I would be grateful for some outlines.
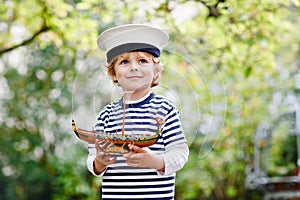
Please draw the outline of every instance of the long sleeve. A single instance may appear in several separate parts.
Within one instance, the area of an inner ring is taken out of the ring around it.
[[[161,175],[169,175],[174,173],[181,169],[185,164],[188,160],[189,153],[189,149],[187,143],[181,123],[178,111],[175,107],[171,107],[166,117],[166,121],[162,134],[164,139],[165,149],[164,155],[165,169],[164,173],[158,172]]]
[[[176,172],[182,168],[188,160],[189,150],[189,149],[186,143],[181,143],[183,144],[178,145],[170,151],[167,151],[164,155],[165,169],[164,173],[161,173],[159,172],[160,175],[170,175]]]
[[[94,166],[93,164],[96,157],[96,148],[94,143],[88,143],[87,146],[88,152],[89,152],[87,157],[86,164],[89,171],[95,176],[102,177],[106,171],[106,169],[100,174],[96,174],[94,171]],[[106,109],[111,107],[109,103],[100,113],[97,119],[97,124],[96,122],[95,129],[96,131],[105,132],[103,128],[104,124],[103,119],[101,117],[103,112],[104,114],[105,112],[105,116],[107,116]]]
[[[95,176],[102,177],[106,170],[105,170],[100,174],[96,175],[98,174],[95,174],[93,166],[93,163],[96,157],[96,149],[94,144],[90,143],[88,145],[88,150],[89,152],[86,162],[88,170]]]

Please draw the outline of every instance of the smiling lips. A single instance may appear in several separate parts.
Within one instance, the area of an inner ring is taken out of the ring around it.
[[[142,76],[138,75],[130,75],[125,78],[130,79],[142,78]]]

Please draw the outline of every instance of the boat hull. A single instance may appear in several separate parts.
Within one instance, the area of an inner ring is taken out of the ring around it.
[[[74,132],[78,138],[86,142],[91,143],[95,143],[96,138],[100,141],[107,142],[114,144],[109,146],[116,149],[121,146],[121,149],[117,150],[111,150],[111,152],[122,152],[124,149],[124,153],[129,151],[128,150],[127,145],[132,144],[141,147],[148,147],[156,143],[160,136],[161,132],[161,126],[164,122],[162,120],[156,119],[158,125],[158,129],[155,135],[151,136],[141,136],[131,135],[131,136],[116,134],[108,134],[103,132],[92,130],[91,131],[82,129],[76,127],[75,122],[76,121],[72,120],[72,127]],[[113,147],[114,145],[118,147]],[[110,151],[107,152],[110,153]]]

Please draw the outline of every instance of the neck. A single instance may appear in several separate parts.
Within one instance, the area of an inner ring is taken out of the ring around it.
[[[150,91],[151,90],[148,90],[139,92],[135,91],[123,91],[123,93],[124,99],[133,101],[138,100],[142,98],[147,95]]]

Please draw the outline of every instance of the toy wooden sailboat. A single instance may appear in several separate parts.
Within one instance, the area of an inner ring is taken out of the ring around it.
[[[106,153],[113,154],[122,154],[130,152],[127,146],[128,144],[132,144],[141,147],[147,147],[152,145],[156,143],[160,136],[161,132],[161,125],[165,123],[162,119],[156,118],[154,119],[157,123],[157,127],[158,127],[155,135],[149,136],[142,134],[135,134],[125,135],[125,117],[126,105],[127,104],[123,103],[123,112],[122,129],[122,133],[121,135],[116,133],[114,134],[110,133],[110,134],[93,130],[91,131],[80,129],[76,127],[75,122],[76,121],[72,120],[72,126],[73,130],[77,137],[84,141],[91,143],[95,143],[96,138],[97,139],[101,142],[109,142],[107,143],[109,144],[104,146],[106,147],[101,149]],[[126,102],[125,97],[124,95],[123,98],[124,102]]]
[[[154,120],[156,120],[158,128],[155,135],[149,136],[133,134],[129,135],[125,135],[123,130],[121,134],[110,134],[93,130],[90,130],[92,131],[77,128],[73,119],[72,122],[72,126],[73,130],[77,137],[84,141],[91,143],[94,143],[97,138],[101,143],[101,141],[106,142],[110,142],[111,144],[107,146],[108,147],[102,150],[107,153],[117,154],[121,154],[129,152],[127,145],[132,144],[141,147],[147,147],[152,145],[156,143],[160,136],[161,132],[161,125],[165,122],[162,120],[157,118]]]

